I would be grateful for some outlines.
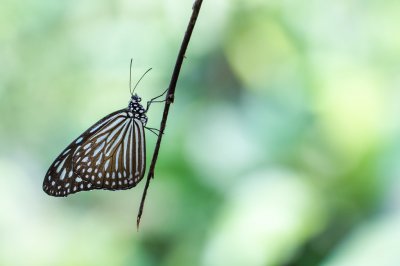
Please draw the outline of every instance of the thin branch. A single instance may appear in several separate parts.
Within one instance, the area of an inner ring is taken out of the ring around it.
[[[149,169],[145,186],[140,205],[137,217],[137,228],[139,228],[141,216],[142,216],[145,201],[151,178],[154,178],[154,172],[158,156],[162,138],[165,129],[168,116],[169,112],[170,105],[174,102],[174,97],[176,86],[179,76],[181,68],[190,39],[202,4],[202,0],[196,0],[192,8],[192,14],[188,25],[178,54],[173,72],[168,89],[168,92],[165,99],[166,99],[162,119],[160,125],[160,130]]]

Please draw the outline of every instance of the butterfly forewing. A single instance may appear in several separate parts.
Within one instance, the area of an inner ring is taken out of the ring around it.
[[[57,158],[50,167],[45,177],[43,184],[43,190],[48,194],[54,196],[63,196],[85,190],[100,189],[116,190],[119,189],[127,189],[136,185],[143,177],[145,170],[145,138],[142,121],[133,117],[132,112],[126,109],[123,109],[110,114],[96,123],[70,144]]]
[[[48,194],[54,196],[65,196],[69,194],[84,190],[89,190],[93,189],[93,185],[90,183],[83,180],[80,176],[76,174],[73,168],[73,156],[81,147],[81,141],[83,140],[84,134],[83,134],[72,142],[57,158],[52,164],[46,174],[43,184],[43,190]]]

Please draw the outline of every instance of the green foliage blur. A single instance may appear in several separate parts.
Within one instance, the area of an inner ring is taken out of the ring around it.
[[[145,182],[128,191],[99,191],[83,192],[64,198],[49,197],[41,190],[42,182],[48,167],[60,152],[77,136],[102,117],[127,105],[129,100],[129,60],[133,57],[133,81],[137,81],[148,67],[154,68],[142,81],[136,91],[146,101],[164,91],[168,85],[179,47],[191,13],[192,1],[177,0],[161,1],[132,0],[98,1],[2,0],[0,13],[0,265],[81,266],[137,265],[150,266],[264,266],[268,265],[383,266],[400,266],[400,38],[398,33],[400,3],[396,1],[329,1],[205,0],[182,69],[161,149],[155,177],[150,186],[140,230],[136,232],[136,215]],[[149,112],[149,126],[158,128],[163,104],[154,104]],[[147,156],[150,161],[156,137],[147,131]]]

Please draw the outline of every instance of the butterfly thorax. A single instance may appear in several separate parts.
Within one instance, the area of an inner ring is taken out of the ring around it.
[[[142,122],[143,126],[145,126],[147,122],[148,119],[146,115],[146,109],[140,104],[141,98],[136,94],[132,95],[132,96],[128,106],[128,113],[129,117],[133,118],[138,119]]]

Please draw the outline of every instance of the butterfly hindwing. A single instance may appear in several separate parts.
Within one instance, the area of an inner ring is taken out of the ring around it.
[[[145,170],[145,136],[142,122],[138,119],[133,118],[127,111],[120,114],[120,117],[116,118],[99,128],[88,138],[83,142],[82,147],[74,156],[73,162],[76,173],[86,181],[90,182],[97,188],[112,190],[128,189],[133,187],[143,178]]]

